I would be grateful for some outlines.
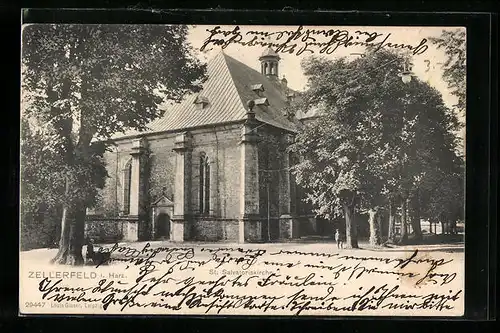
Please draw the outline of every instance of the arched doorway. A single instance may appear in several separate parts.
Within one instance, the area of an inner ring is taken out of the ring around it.
[[[159,199],[154,202],[152,206],[152,218],[151,239],[156,240],[170,240],[171,224],[171,218],[173,215],[173,202],[164,195],[162,195]]]

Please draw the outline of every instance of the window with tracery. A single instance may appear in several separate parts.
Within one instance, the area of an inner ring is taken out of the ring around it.
[[[132,162],[130,159],[125,166],[123,173],[124,184],[123,187],[123,208],[122,212],[125,216],[130,214],[130,206],[131,184],[132,166]]]
[[[208,214],[210,209],[210,164],[208,158],[203,152],[200,156],[200,166],[199,170],[200,174],[200,189],[199,193],[200,193],[199,199],[200,203],[200,213],[204,214]]]

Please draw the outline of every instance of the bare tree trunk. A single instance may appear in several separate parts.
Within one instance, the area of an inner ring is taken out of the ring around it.
[[[369,210],[369,214],[370,236],[370,245],[372,246],[376,246],[381,245],[382,241],[381,242],[380,225],[381,221],[380,219],[380,215],[378,207]]]
[[[82,248],[84,241],[85,215],[86,211],[84,205],[71,203],[68,202],[64,204],[61,222],[61,237],[59,243],[59,249],[57,255],[50,261],[53,263],[67,265],[82,265],[84,262],[82,255]],[[67,178],[66,181],[66,195],[69,191],[71,186]]]
[[[346,248],[358,248],[357,230],[357,226],[355,216],[355,206],[353,205],[344,205],[344,210],[346,225]]]
[[[62,226],[61,239],[59,243],[59,250],[52,262],[57,264],[72,265],[82,265],[84,261],[82,254],[82,248],[84,241],[85,213],[85,209],[81,209],[74,207],[68,206],[64,208]]]
[[[394,233],[395,224],[394,205],[393,201],[391,200],[389,204],[389,214],[388,233],[388,242],[393,243],[394,241],[395,231]]]
[[[411,224],[414,234],[414,239],[417,241],[421,241],[423,238],[421,227],[420,216],[420,206],[418,192],[417,192],[415,196],[412,197],[412,208],[411,213],[412,211],[411,220]]]
[[[379,240],[377,245],[382,245],[383,243],[383,218],[384,216],[380,211],[377,215],[376,221],[377,233],[379,237]]]
[[[82,190],[79,185],[80,180],[75,180],[67,173],[65,185],[65,202],[63,206],[63,216],[61,222],[61,238],[59,244],[59,250],[55,257],[51,260],[52,263],[68,265],[82,265],[84,262],[82,254],[82,249],[84,242],[84,236],[86,209],[86,204],[83,198],[74,199],[74,190]],[[84,103],[80,109],[79,126],[75,124],[74,118],[68,118],[63,121],[64,126],[63,131],[65,135],[65,162],[69,167],[80,166],[83,162],[87,163],[91,157],[90,144],[95,133],[95,129],[91,124],[91,118],[84,113],[87,107]],[[80,91],[82,100],[86,101],[87,84],[82,84]],[[69,95],[71,85],[71,81],[66,80],[67,87]],[[73,136],[74,132],[78,134],[78,139],[74,141]]]
[[[407,200],[406,198],[402,200],[402,204],[401,209],[402,209],[401,220],[401,232],[400,243],[407,243],[408,239],[407,217]]]
[[[451,234],[456,235],[458,233],[457,230],[457,224],[456,220],[452,220],[451,222],[450,220],[450,225],[451,231],[450,229]]]
[[[61,233],[59,241],[59,248],[58,252],[55,257],[51,261],[51,263],[60,263],[64,259],[65,262],[69,252],[69,243],[70,227],[68,221],[68,206],[64,204],[63,211],[61,221]],[[68,176],[66,176],[65,183],[65,195],[67,199],[70,187]]]

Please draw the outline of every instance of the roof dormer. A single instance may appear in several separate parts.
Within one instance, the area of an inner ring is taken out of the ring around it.
[[[268,99],[269,98],[264,97],[263,98],[259,98],[254,100],[256,106],[259,106],[264,108],[265,109],[270,105]]]
[[[195,104],[199,107],[198,108],[202,109],[208,106],[209,102],[208,98],[204,96],[200,95],[198,95],[195,100],[194,103]]]
[[[262,96],[264,91],[265,91],[263,84],[255,84],[251,85],[252,92],[253,90],[258,96]]]

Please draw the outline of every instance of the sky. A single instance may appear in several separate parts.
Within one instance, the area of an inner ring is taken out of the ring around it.
[[[355,31],[360,31],[368,33],[373,36],[373,33],[381,34],[373,42],[382,42],[387,36],[386,43],[401,44],[418,46],[423,38],[439,36],[443,30],[450,30],[459,29],[459,27],[411,27],[339,26],[320,27],[304,26],[302,32],[308,29],[323,30],[331,29],[342,30],[344,34],[355,37],[366,36]],[[344,56],[353,57],[359,57],[364,50],[363,46],[338,47],[331,55],[319,54],[320,47],[310,46],[314,53],[305,52],[297,56],[298,47],[293,54],[279,52],[281,58],[279,67],[280,77],[284,75],[292,89],[300,91],[305,90],[307,80],[302,71],[300,64],[301,60],[312,55],[333,59]],[[439,64],[445,62],[445,55],[443,50],[438,50],[432,43],[427,42],[428,49],[421,54],[413,55],[412,58],[414,74],[434,87],[442,93],[444,101],[450,107],[456,103],[456,98],[450,94],[446,84],[442,79],[442,71]],[[213,57],[216,53],[221,51],[221,47],[210,43],[204,50],[200,51],[204,43],[212,34],[206,30],[211,30],[216,26],[197,25],[190,28],[188,40],[197,51],[200,58],[206,61]],[[224,50],[225,53],[253,68],[260,72],[259,57],[266,47],[262,46],[245,46],[231,42]],[[270,32],[291,31],[296,31],[299,26],[239,26],[244,41],[250,40],[252,35],[246,34],[250,31]],[[275,34],[271,37],[262,38],[262,42],[276,42],[275,37],[279,34]],[[220,31],[232,31],[236,26],[220,26]],[[231,35],[225,37],[220,33],[210,38],[228,40]],[[315,35],[316,39],[321,42],[326,42],[331,38]],[[363,41],[367,37],[361,37]]]

